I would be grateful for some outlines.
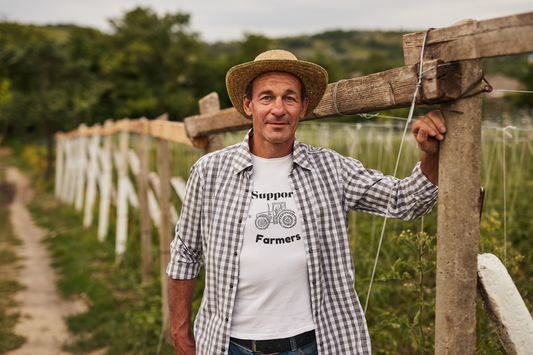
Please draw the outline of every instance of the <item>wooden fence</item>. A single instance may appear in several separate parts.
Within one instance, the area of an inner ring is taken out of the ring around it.
[[[481,147],[481,96],[464,97],[467,91],[473,92],[482,90],[482,58],[487,57],[533,52],[533,12],[483,21],[466,20],[451,27],[404,35],[405,67],[330,84],[320,104],[305,120],[335,117],[410,106],[418,86],[417,104],[442,104],[449,132],[441,145],[439,181],[439,219],[437,269],[436,339],[436,354],[472,354],[475,348],[475,306],[478,250]],[[164,273],[170,257],[169,250],[172,228],[179,216],[170,203],[171,186],[182,199],[185,183],[180,177],[171,177],[169,172],[168,141],[186,144],[209,151],[221,148],[221,140],[215,134],[251,128],[251,122],[240,116],[234,108],[220,110],[216,94],[211,94],[200,101],[200,115],[185,118],[184,123],[168,122],[165,114],[155,120],[122,120],[89,127],[81,126],[75,131],[57,134],[56,196],[84,211],[84,226],[92,225],[92,213],[97,187],[100,192],[98,238],[104,238],[108,229],[108,215],[110,199],[113,195],[117,203],[116,255],[119,259],[125,249],[127,233],[128,202],[139,207],[141,219],[141,239],[143,247],[143,281],[148,277],[150,257],[146,251],[151,242],[150,219],[159,227],[160,241],[163,311],[167,315],[167,279]],[[157,173],[148,171],[148,155],[145,141],[148,135],[157,139]],[[128,149],[128,136],[131,132],[139,135],[137,152]],[[136,177],[139,188],[138,197],[129,178],[128,165]],[[110,140],[113,134],[119,134],[119,148],[113,153]],[[112,162],[117,166],[117,191],[112,187]],[[458,234],[464,237],[461,245],[455,242]],[[167,340],[169,339],[168,322],[165,316]],[[419,79],[420,65],[424,74]]]

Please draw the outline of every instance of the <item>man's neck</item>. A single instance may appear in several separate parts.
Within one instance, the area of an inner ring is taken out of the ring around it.
[[[254,140],[254,136],[252,135],[249,140],[249,146],[251,153],[258,157],[268,159],[279,158],[284,157],[288,155],[292,152],[294,139],[283,143],[278,144],[267,142],[267,144],[258,144]]]

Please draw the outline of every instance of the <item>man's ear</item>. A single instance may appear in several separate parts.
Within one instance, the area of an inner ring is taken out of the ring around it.
[[[248,116],[251,116],[252,114],[252,108],[250,107],[252,103],[246,96],[247,95],[243,95],[243,108],[245,112]]]
[[[309,105],[309,98],[307,97],[303,100],[302,105],[302,109],[299,116],[299,119],[303,119],[301,118],[305,117],[307,109]]]

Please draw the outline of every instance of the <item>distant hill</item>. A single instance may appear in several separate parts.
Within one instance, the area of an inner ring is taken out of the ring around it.
[[[70,24],[59,24],[57,25],[34,26],[35,29],[51,38],[52,38],[62,43],[68,40],[69,32],[73,28],[77,26]]]
[[[265,40],[269,42],[268,48],[281,48],[293,52],[299,59],[312,61],[325,67],[330,75],[330,82],[346,78],[362,76],[390,69],[404,65],[402,44],[405,31],[376,31],[354,30],[329,30],[318,34],[275,38],[268,38],[261,35],[251,35]],[[484,72],[490,75],[501,75],[519,80],[527,69],[527,54],[484,59]],[[234,56],[242,50],[239,40],[226,42],[204,43],[204,47],[213,59],[225,56]],[[55,24],[57,25],[31,26],[44,34],[60,42],[68,41],[69,31],[78,26],[71,24]],[[254,60],[249,55],[245,60]]]

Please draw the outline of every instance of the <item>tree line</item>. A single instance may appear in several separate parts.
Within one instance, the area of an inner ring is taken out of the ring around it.
[[[123,14],[121,18],[109,20],[113,31],[105,33],[92,28],[64,25],[65,39],[57,39],[39,27],[9,22],[0,22],[0,145],[6,138],[45,139],[49,148],[49,158],[51,168],[54,132],[71,130],[83,122],[89,125],[109,119],[145,117],[151,119],[167,111],[171,120],[179,120],[198,113],[198,100],[214,90],[220,95],[222,109],[231,106],[225,87],[225,75],[230,66],[254,59],[256,55],[267,49],[282,48],[292,51],[301,59],[318,63],[328,70],[331,82],[346,78],[371,74],[403,65],[402,31],[326,31],[321,34],[274,39],[259,34],[245,33],[241,41],[209,43],[202,41],[200,34],[191,30],[189,14],[180,12],[161,15],[149,8],[138,7]],[[487,62],[487,71],[502,71],[521,80],[526,88],[533,89],[533,64],[527,62],[527,56],[516,56]],[[533,104],[533,100],[530,95],[508,100],[508,106],[514,107]]]

